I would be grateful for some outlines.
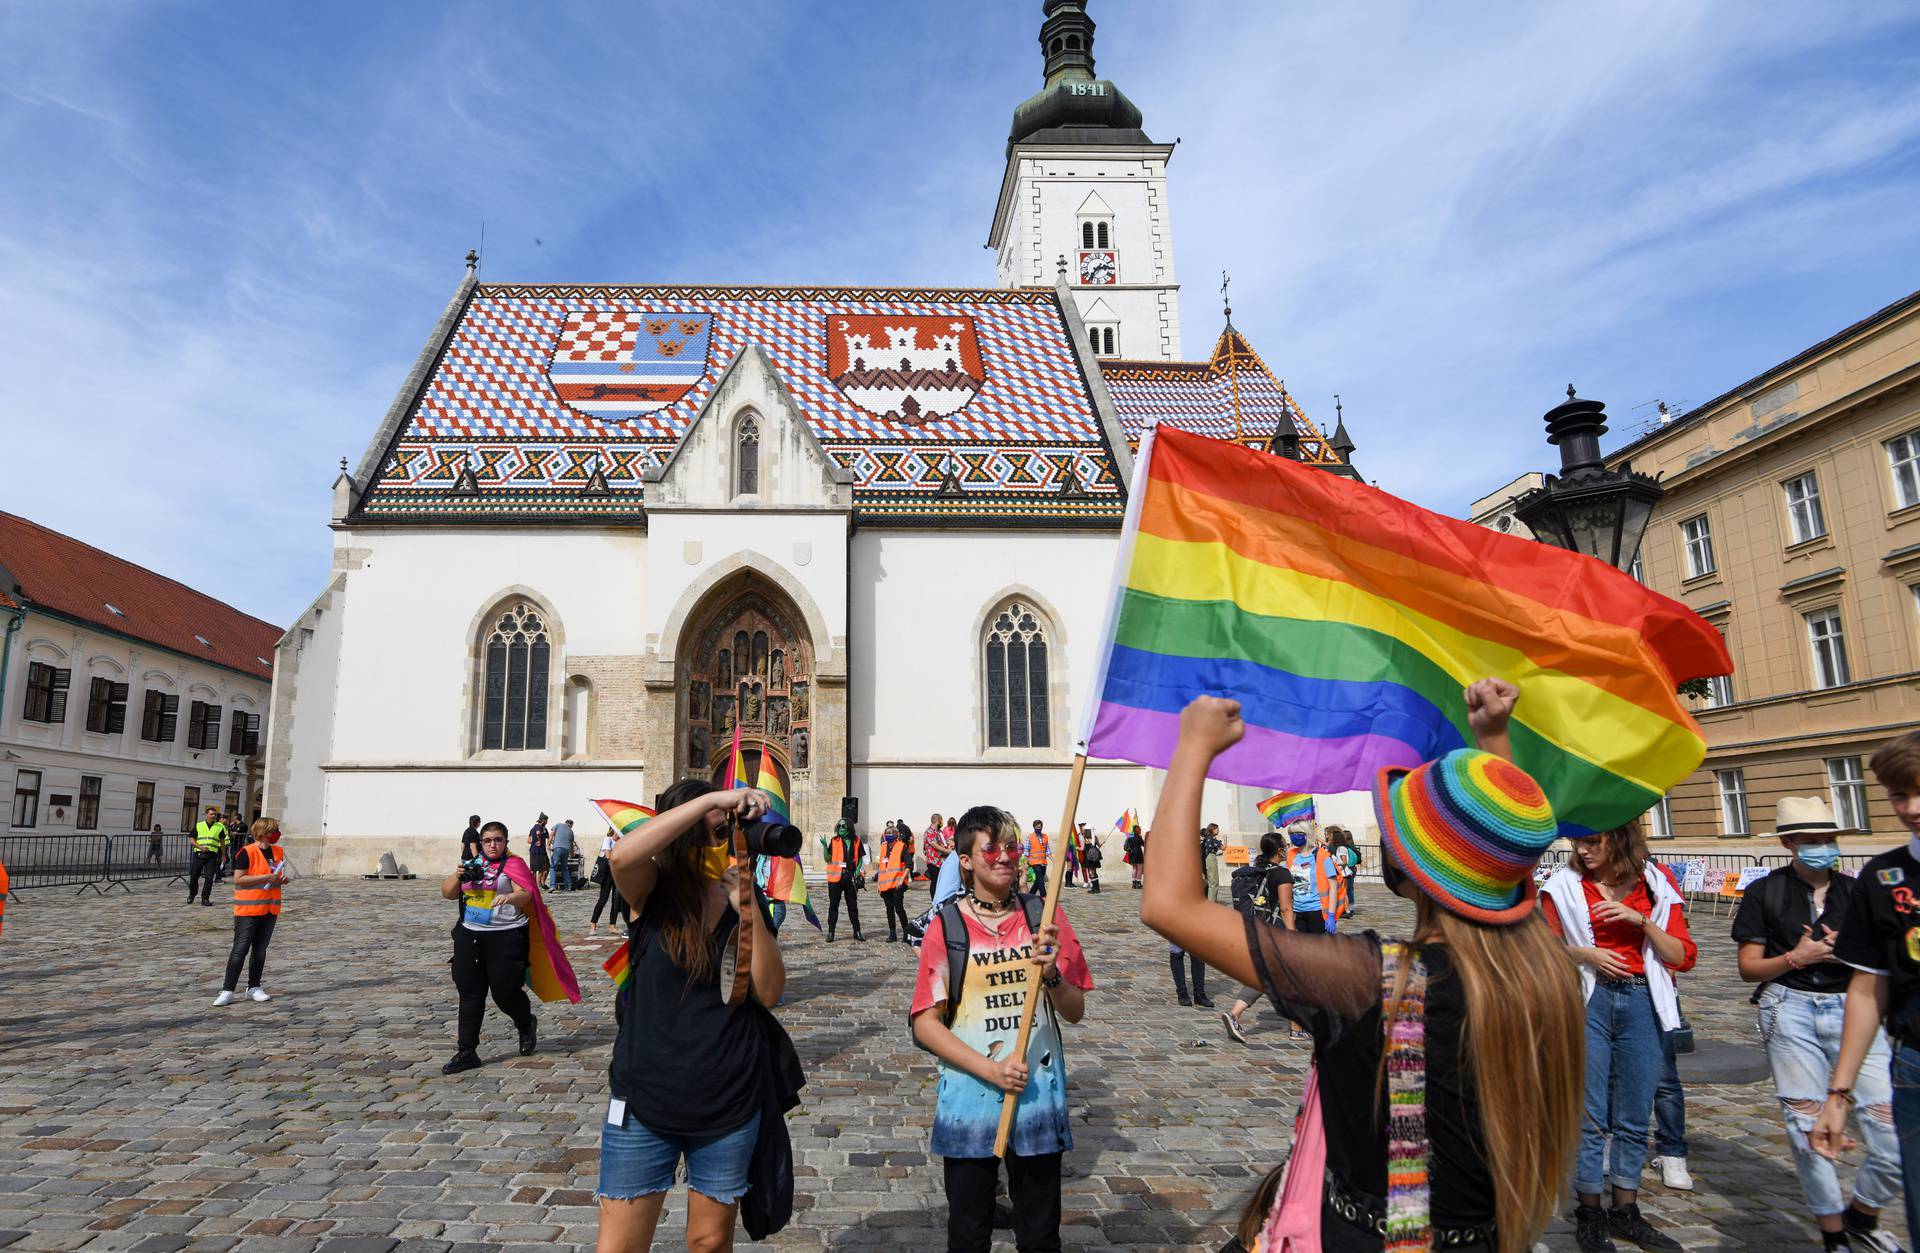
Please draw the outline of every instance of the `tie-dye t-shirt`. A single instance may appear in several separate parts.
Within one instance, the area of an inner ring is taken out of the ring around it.
[[[990,1057],[1006,1057],[1016,1041],[1032,968],[1032,936],[1024,911],[1016,908],[994,931],[962,911],[969,933],[969,964],[951,1029],[964,1044]],[[1043,1000],[1038,1006],[1027,1053],[1029,1079],[1017,1105],[1012,1151],[1022,1157],[1061,1152],[1073,1146],[1066,1109],[1066,1074],[1059,1027],[1050,1004]],[[941,1061],[930,1151],[942,1157],[991,1158],[1002,1109],[1002,1090]],[[947,950],[942,916],[936,913],[925,932],[911,1013],[917,1015],[948,998]],[[1062,908],[1054,916],[1060,931],[1059,970],[1064,980],[1089,991],[1093,981],[1076,936]]]

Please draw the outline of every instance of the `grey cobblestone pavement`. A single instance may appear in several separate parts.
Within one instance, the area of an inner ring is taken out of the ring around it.
[[[542,1005],[540,1054],[518,1058],[510,1025],[489,1008],[481,1070],[445,1079],[455,1000],[446,970],[452,909],[429,882],[305,881],[292,886],[267,970],[272,1003],[212,1008],[230,935],[229,909],[181,906],[184,889],[145,884],[131,898],[32,891],[9,907],[0,952],[0,1248],[298,1253],[590,1248],[597,1229],[593,1193],[611,1025],[611,982],[597,968],[610,946],[582,944],[590,894],[566,895],[555,907],[587,995],[582,1005]],[[1086,942],[1098,987],[1067,1045],[1077,1146],[1068,1159],[1064,1235],[1068,1248],[1217,1249],[1248,1189],[1284,1151],[1306,1054],[1271,1016],[1256,1015],[1247,1048],[1226,1040],[1217,1014],[1173,1005],[1164,944],[1139,926],[1125,883],[1096,897],[1071,891],[1067,906]],[[782,1011],[810,1074],[792,1129],[798,1178],[795,1222],[769,1244],[783,1248],[942,1247],[940,1164],[927,1154],[931,1066],[906,1033],[913,950],[883,942],[882,911],[871,893],[868,943],[830,946],[797,918],[788,928],[789,998]],[[1649,1182],[1643,1207],[1690,1249],[1816,1249],[1770,1090],[1760,1085],[1692,1089],[1688,1101],[1697,1192],[1677,1195]],[[1702,1036],[1751,1042],[1750,1012],[1735,978],[1725,919],[1698,918],[1704,957],[1682,992]],[[1400,933],[1412,912],[1370,884],[1361,892],[1362,923]],[[685,1189],[671,1199],[659,1246],[679,1246]],[[1235,989],[1221,979],[1209,989],[1223,1009]],[[1548,1246],[1573,1248],[1563,1231]]]

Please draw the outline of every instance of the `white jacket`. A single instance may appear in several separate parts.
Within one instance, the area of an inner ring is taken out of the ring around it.
[[[1552,899],[1567,944],[1571,947],[1593,947],[1594,938],[1581,875],[1569,867],[1563,867],[1549,877],[1542,891]],[[1642,956],[1651,999],[1663,1029],[1675,1030],[1681,1023],[1673,974],[1654,952],[1650,940],[1643,938]],[[1652,922],[1669,933],[1673,912],[1683,908],[1683,901],[1664,874],[1650,860],[1642,869],[1653,903]],[[1584,997],[1589,1000],[1596,985],[1596,970],[1590,965],[1579,963]]]

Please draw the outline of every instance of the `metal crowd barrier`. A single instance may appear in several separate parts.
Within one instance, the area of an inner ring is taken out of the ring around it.
[[[157,879],[179,880],[189,875],[192,838],[182,833],[161,834],[156,854],[151,833],[114,835],[89,833],[54,835],[0,835],[0,864],[6,865],[9,881],[8,896],[24,889],[55,887],[76,887],[79,894],[90,890],[103,895],[114,885],[130,893],[129,881]]]

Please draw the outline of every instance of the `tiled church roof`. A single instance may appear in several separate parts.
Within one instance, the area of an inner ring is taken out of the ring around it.
[[[0,606],[18,602],[163,648],[179,655],[212,663],[265,680],[271,677],[273,652],[283,630],[162,575],[23,518],[0,511],[0,566],[18,587],[0,588]]]
[[[1299,436],[1302,461],[1330,467],[1345,463],[1243,336],[1229,324],[1219,338],[1210,359],[1203,362],[1101,361],[1101,373],[1130,443],[1136,446],[1146,424],[1154,419],[1183,429],[1256,448],[1267,449],[1284,413]]]
[[[1102,416],[1057,290],[473,284],[450,309],[443,336],[423,357],[417,389],[390,415],[391,434],[368,462],[354,521],[636,520],[644,513],[643,477],[666,459],[728,365],[748,344],[760,344],[827,454],[851,473],[858,518],[959,525],[1003,519],[1100,526],[1118,525],[1125,503],[1112,443],[1134,442],[1149,418],[1264,448],[1282,411],[1292,413],[1307,461],[1340,461],[1240,335],[1229,326],[1210,362],[1101,362],[1114,411]]]
[[[1123,506],[1106,438],[1053,289],[892,289],[717,287],[529,286],[477,286],[361,500],[356,520],[637,516],[644,472],[663,462],[729,362],[749,343],[761,344],[826,451],[854,475],[855,508],[863,517],[1009,515],[1072,521],[1117,519]],[[835,336],[871,346],[877,360],[829,350]],[[596,466],[606,477],[606,494],[582,494]],[[907,330],[907,340],[887,343],[888,330]],[[893,410],[902,392],[917,399]]]

